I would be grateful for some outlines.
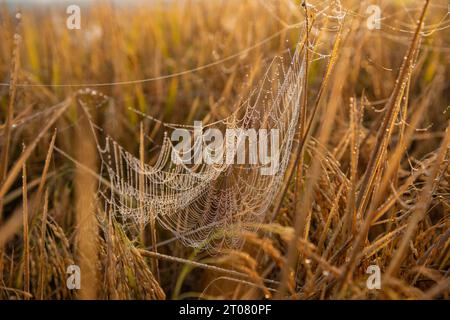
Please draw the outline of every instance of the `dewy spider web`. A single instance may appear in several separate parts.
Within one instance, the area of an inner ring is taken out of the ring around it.
[[[212,250],[227,246],[236,247],[240,242],[234,230],[254,230],[264,218],[281,185],[290,158],[291,150],[299,116],[301,99],[305,78],[305,47],[299,42],[286,71],[281,57],[274,59],[260,82],[245,101],[227,118],[211,125],[220,129],[277,129],[279,133],[279,169],[272,175],[261,175],[259,164],[234,165],[228,164],[197,164],[193,165],[175,164],[170,156],[174,147],[166,132],[156,163],[152,165],[141,163],[140,159],[128,152],[110,137],[106,138],[105,146],[99,149],[102,161],[102,171],[108,175],[110,186],[101,189],[100,193],[105,200],[105,209],[124,223],[130,223],[134,226],[141,226],[154,219],[171,232],[186,245]],[[171,130],[178,127],[191,128],[183,125],[167,125]],[[201,139],[193,142],[200,143],[206,148],[205,141]],[[223,147],[226,155],[227,145]],[[342,16],[336,19],[339,23]],[[327,19],[331,16],[324,14]]]

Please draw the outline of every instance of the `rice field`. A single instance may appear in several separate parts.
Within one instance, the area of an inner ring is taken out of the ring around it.
[[[80,2],[78,9],[68,10],[69,2],[40,3],[0,1],[0,299],[144,299],[149,300],[182,299],[450,299],[450,80],[450,9],[444,0],[381,0],[376,2],[349,0],[229,0],[133,1],[102,1]],[[280,129],[279,170],[273,175],[262,175],[258,164],[245,167],[233,163],[180,165],[170,163],[171,146],[168,138],[177,127],[196,132],[199,120],[205,128]]]

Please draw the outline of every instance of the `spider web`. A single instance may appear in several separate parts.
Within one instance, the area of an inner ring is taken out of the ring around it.
[[[228,164],[225,160],[219,164],[209,164],[203,163],[191,165],[173,163],[171,156],[175,149],[166,131],[160,152],[155,163],[151,165],[143,162],[126,150],[117,142],[108,136],[103,147],[99,147],[102,163],[102,173],[107,175],[109,184],[103,184],[99,192],[105,203],[105,212],[110,212],[125,224],[135,227],[147,224],[152,219],[171,232],[185,245],[210,250],[238,246],[241,242],[234,230],[256,230],[258,223],[262,222],[280,188],[288,165],[299,116],[305,78],[305,53],[314,41],[312,34],[307,49],[299,43],[291,57],[287,68],[282,56],[273,59],[261,80],[229,117],[205,126],[217,128],[223,132],[228,129],[254,129],[279,130],[279,168],[273,175],[261,175],[261,164],[248,164],[242,165]],[[316,16],[334,20],[340,23],[343,16],[332,16],[330,11],[336,14],[336,8],[327,7],[321,11],[311,5],[310,10],[315,10]],[[168,131],[180,128],[193,131],[192,126],[162,123]],[[194,140],[192,145],[202,144],[203,150],[208,147],[203,138]],[[229,146],[225,144],[223,150],[225,155]],[[304,35],[304,30],[300,35],[300,40]],[[159,120],[146,116],[155,121]]]

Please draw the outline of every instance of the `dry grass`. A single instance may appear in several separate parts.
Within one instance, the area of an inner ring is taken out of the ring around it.
[[[229,115],[261,77],[274,56],[288,56],[305,27],[297,28],[308,13],[307,33],[300,41],[308,40],[316,19],[293,1],[228,1],[156,2],[149,6],[114,7],[106,1],[83,9],[83,29],[75,32],[65,28],[65,9],[57,6],[43,12],[24,7],[20,23],[6,5],[0,5],[0,82],[8,84],[0,86],[0,299],[175,299],[198,298],[218,299],[271,298],[320,299],[450,299],[450,237],[449,96],[449,20],[446,1],[381,1],[383,18],[380,31],[366,29],[366,1],[343,0],[347,15],[340,30],[330,30],[323,24],[313,50],[308,52],[308,77],[296,139],[282,189],[258,232],[232,230],[233,235],[246,240],[242,248],[224,249],[212,256],[201,248],[186,248],[152,218],[148,226],[141,226],[139,237],[133,237],[96,199],[100,165],[93,131],[111,135],[143,162],[151,163],[158,152],[154,150],[164,133],[159,124],[139,116],[132,107],[166,122],[191,124],[195,119],[211,122]],[[82,288],[79,292],[66,288],[66,267],[76,262],[82,269]],[[382,269],[382,290],[368,290],[366,268],[375,263]],[[120,83],[134,79],[151,79],[143,82]],[[89,82],[98,86],[66,86]]]

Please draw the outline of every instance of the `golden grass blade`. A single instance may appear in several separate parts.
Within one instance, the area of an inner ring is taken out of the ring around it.
[[[46,236],[47,219],[48,209],[48,190],[46,190],[44,198],[44,205],[43,209],[40,233],[39,246],[39,284],[38,289],[39,299],[44,300],[44,287],[45,275],[44,277],[46,263],[45,261],[45,249],[44,251]]]
[[[26,166],[26,162],[24,162],[22,172],[23,197],[23,253],[24,275],[24,292],[30,293],[30,262],[29,241],[29,219],[28,204],[27,175]]]
[[[413,60],[419,45],[420,35],[422,29],[425,16],[429,4],[429,0],[425,0],[411,44],[405,57],[398,76],[392,93],[386,105],[386,112],[381,126],[378,132],[377,140],[372,153],[365,175],[361,184],[362,186],[358,196],[356,204],[359,212],[363,215],[367,205],[369,194],[373,187],[373,183],[380,166],[380,162],[386,151],[387,146],[393,130],[393,126],[399,112],[402,98],[409,78],[410,78],[413,67]]]
[[[95,197],[98,180],[81,168],[77,166],[75,177],[76,214],[77,224],[76,237],[78,261],[81,273],[81,288],[78,295],[78,299],[96,299],[98,292],[98,225],[95,206]],[[95,172],[97,167],[97,149],[93,137],[90,135],[91,129],[89,117],[83,105],[79,105],[80,114],[86,114],[86,116],[80,118],[77,130],[77,140],[75,146],[75,157],[79,163]]]

